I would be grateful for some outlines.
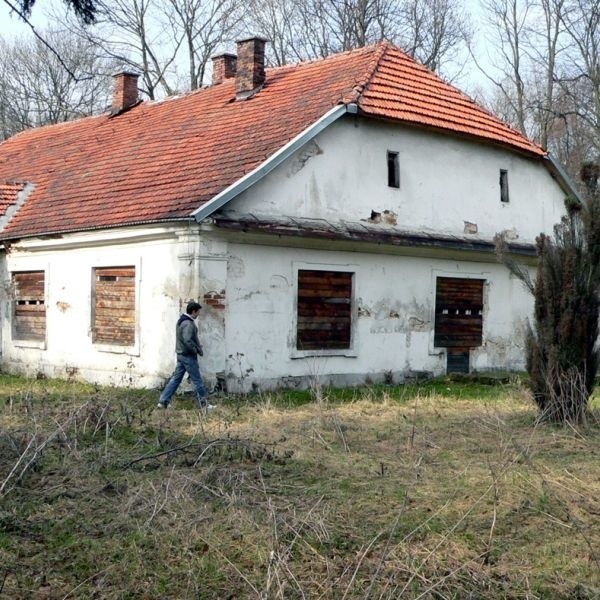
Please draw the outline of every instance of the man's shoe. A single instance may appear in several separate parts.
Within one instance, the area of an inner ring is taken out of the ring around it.
[[[157,408],[164,409],[165,409],[169,408],[169,404],[163,404],[162,402],[158,402],[157,407]]]

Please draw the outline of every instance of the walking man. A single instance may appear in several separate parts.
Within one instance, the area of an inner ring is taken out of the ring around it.
[[[179,317],[176,326],[176,344],[177,364],[174,372],[160,396],[158,407],[163,409],[168,407],[186,372],[188,373],[196,388],[198,407],[202,409],[215,408],[207,402],[207,393],[200,372],[197,356],[203,356],[203,350],[198,337],[198,332],[195,322],[201,308],[199,303],[192,301],[187,304],[186,312]]]

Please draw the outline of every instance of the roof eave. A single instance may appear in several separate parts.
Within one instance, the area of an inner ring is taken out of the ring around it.
[[[220,209],[231,200],[255,184],[267,175],[299,149],[344,115],[357,113],[357,105],[351,104],[338,104],[254,169],[229,186],[193,212],[192,216],[199,222],[210,216],[214,212]]]
[[[547,154],[544,158],[544,164],[551,174],[557,181],[561,187],[567,194],[572,196],[581,202],[583,202],[583,198],[577,188],[575,184],[562,165],[551,155]]]

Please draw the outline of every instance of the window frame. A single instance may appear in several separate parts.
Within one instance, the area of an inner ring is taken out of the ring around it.
[[[451,271],[447,269],[435,268],[431,268],[429,275],[429,310],[428,310],[431,326],[429,333],[428,354],[431,356],[442,357],[446,357],[446,348],[435,346],[436,291],[436,281],[438,277],[474,279],[482,279],[486,280],[483,289],[483,310],[482,347],[487,343],[489,321],[490,299],[490,291],[493,286],[493,278],[492,274],[489,270],[473,271]]]
[[[387,172],[387,177],[388,187],[394,189],[400,189],[399,157],[399,152],[397,151],[387,150],[386,156]]]
[[[508,169],[500,169],[499,177],[500,195],[500,200],[503,205],[510,203],[509,181],[508,176]]]
[[[10,270],[10,283],[13,290],[11,305],[11,341],[14,347],[30,348],[46,350],[47,346],[48,326],[48,267],[40,268],[26,268]],[[29,338],[21,338],[17,337],[16,328],[16,308],[18,300],[16,296],[15,283],[15,275],[27,273],[31,274],[42,273],[44,278],[43,285],[44,317],[44,332],[43,339]]]
[[[448,353],[458,348],[467,348],[472,349],[481,347],[483,343],[484,315],[485,305],[485,290],[489,280],[479,277],[464,277],[460,275],[437,275],[435,279],[434,314],[433,326],[434,334],[434,348],[445,348]],[[479,329],[475,336],[471,330],[471,338],[467,335],[463,340],[457,337],[454,321],[461,318],[460,310],[464,311],[462,320],[467,320],[471,326]],[[479,286],[481,297],[470,296],[462,291],[471,287],[470,293]],[[450,311],[448,307],[451,303],[455,304],[454,312]],[[457,294],[454,289],[457,285],[463,289]],[[451,329],[451,335],[443,333],[443,329]],[[446,298],[442,299],[442,291],[445,291]],[[473,314],[473,308],[477,308],[477,314]],[[474,301],[480,299],[480,303]],[[460,308],[455,307],[460,304]]]
[[[358,320],[356,297],[357,297],[357,283],[359,276],[359,269],[357,265],[345,264],[294,262],[293,267],[293,284],[292,288],[293,298],[292,330],[289,339],[293,341],[289,357],[296,359],[315,357],[325,357],[334,356],[354,358],[358,356],[356,349],[357,345],[356,329]],[[350,301],[350,343],[348,348],[328,349],[318,349],[302,350],[297,348],[298,338],[298,280],[299,272],[304,270],[321,271],[328,271],[352,274]]]
[[[126,257],[124,260],[98,261],[91,265],[90,272],[89,323],[89,327],[88,334],[93,347],[96,351],[117,354],[125,354],[133,356],[140,356],[140,295],[141,273],[141,259],[128,260]],[[125,268],[127,267],[134,267],[134,313],[135,317],[134,330],[134,343],[130,345],[94,341],[95,335],[94,331],[95,317],[96,291],[96,269]]]

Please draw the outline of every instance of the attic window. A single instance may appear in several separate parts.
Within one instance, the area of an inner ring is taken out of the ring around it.
[[[501,202],[505,203],[509,203],[509,198],[508,175],[508,171],[501,168],[500,173],[500,177],[499,181],[500,189],[500,196]]]
[[[297,350],[326,350],[349,349],[351,345],[352,295],[353,272],[347,272],[312,270],[298,270],[297,323]]]
[[[13,340],[45,341],[46,331],[45,281],[45,271],[32,271],[28,272],[12,272],[12,281],[14,292],[13,331]]]
[[[399,169],[399,157],[398,152],[388,151],[387,154],[388,186],[394,188],[400,188]]]
[[[124,346],[132,346],[135,342],[135,324],[136,320],[135,307],[135,266],[123,266],[121,267],[105,267],[93,269],[93,278],[94,284],[92,306],[92,327],[94,343]]]

